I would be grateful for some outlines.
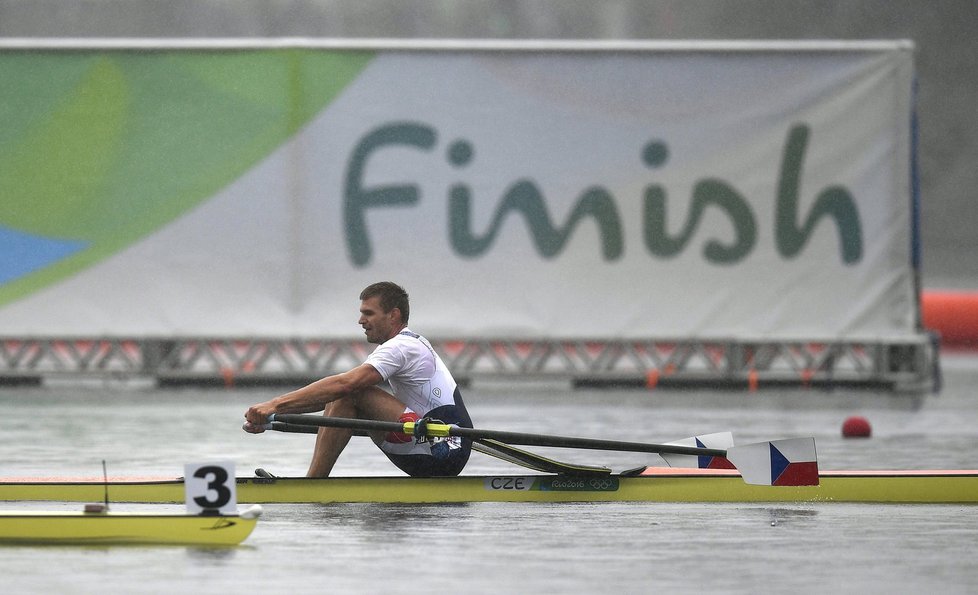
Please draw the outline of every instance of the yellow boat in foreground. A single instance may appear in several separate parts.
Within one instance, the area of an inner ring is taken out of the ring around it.
[[[820,471],[818,486],[767,486],[746,484],[736,470],[656,468],[627,473],[577,477],[557,474],[471,475],[442,478],[379,477],[337,477],[324,479],[264,477],[236,478],[237,501],[247,503],[337,503],[360,502],[405,503],[480,502],[807,502],[927,503],[978,503],[978,471],[936,470],[884,471]],[[0,480],[0,500],[92,502],[102,498],[107,484],[109,497],[114,502],[177,503],[184,501],[184,483],[178,479],[136,480],[110,480],[106,485],[100,478],[86,480],[28,479]]]
[[[253,530],[261,513],[261,506],[255,506],[235,515],[194,515],[178,513],[142,513],[109,511],[100,506],[91,512],[69,511],[0,511],[0,544],[60,544],[83,545],[160,544],[209,546],[224,546],[237,545],[247,538]]]

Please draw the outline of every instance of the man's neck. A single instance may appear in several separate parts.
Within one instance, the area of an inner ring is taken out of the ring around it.
[[[395,337],[403,331],[407,326],[405,323],[400,325],[393,328],[391,334],[385,341]]]

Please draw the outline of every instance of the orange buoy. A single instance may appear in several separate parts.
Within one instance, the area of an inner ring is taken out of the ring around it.
[[[654,389],[658,384],[660,376],[659,370],[656,368],[652,368],[647,372],[646,377],[646,388],[650,390]]]
[[[867,438],[871,436],[871,426],[869,422],[865,417],[859,416],[849,416],[844,422],[842,428],[842,436],[848,438]]]
[[[229,389],[234,387],[235,380],[234,371],[231,367],[221,367],[221,374],[223,378],[225,387]]]
[[[922,295],[922,314],[924,327],[940,334],[943,346],[962,347],[978,347],[978,292],[952,291],[940,290],[938,291],[925,291]]]

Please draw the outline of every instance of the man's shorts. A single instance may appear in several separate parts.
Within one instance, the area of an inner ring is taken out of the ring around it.
[[[394,465],[412,477],[456,476],[463,470],[471,451],[471,439],[458,437],[449,437],[447,441],[449,447],[447,456],[440,458],[431,455],[431,441],[416,443],[413,437],[402,434],[389,434],[380,445],[381,449]],[[448,424],[471,427],[471,421],[463,406],[445,405],[429,411],[426,417]],[[404,422],[418,420],[417,414],[408,410],[400,419]]]

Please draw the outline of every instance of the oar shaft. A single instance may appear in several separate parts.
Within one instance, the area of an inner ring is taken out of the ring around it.
[[[268,419],[273,425],[272,429],[278,429],[277,424],[285,424],[289,426],[314,426],[340,428],[369,431],[407,433],[411,433],[413,429],[413,423],[388,422],[376,420],[345,418],[303,414],[271,414]],[[292,428],[285,431],[297,431]],[[441,427],[445,424],[436,424]],[[411,428],[406,430],[406,425]]]
[[[468,428],[445,424],[429,423],[427,436],[458,436],[473,439],[493,439],[513,445],[551,447],[614,451],[677,454],[699,456],[726,456],[725,450],[672,445],[604,440]],[[278,423],[300,426],[317,426],[412,434],[416,424],[412,422],[403,423],[331,417],[318,415],[284,414],[273,414],[269,419],[273,424]]]
[[[633,442],[545,435],[503,431],[482,430],[451,426],[450,435],[473,438],[492,439],[514,445],[568,448],[613,451],[655,453],[682,454],[698,456],[726,456],[725,450],[690,447],[675,445]]]
[[[317,426],[293,424],[276,421],[269,424],[267,429],[283,432],[317,434],[318,430]]]

